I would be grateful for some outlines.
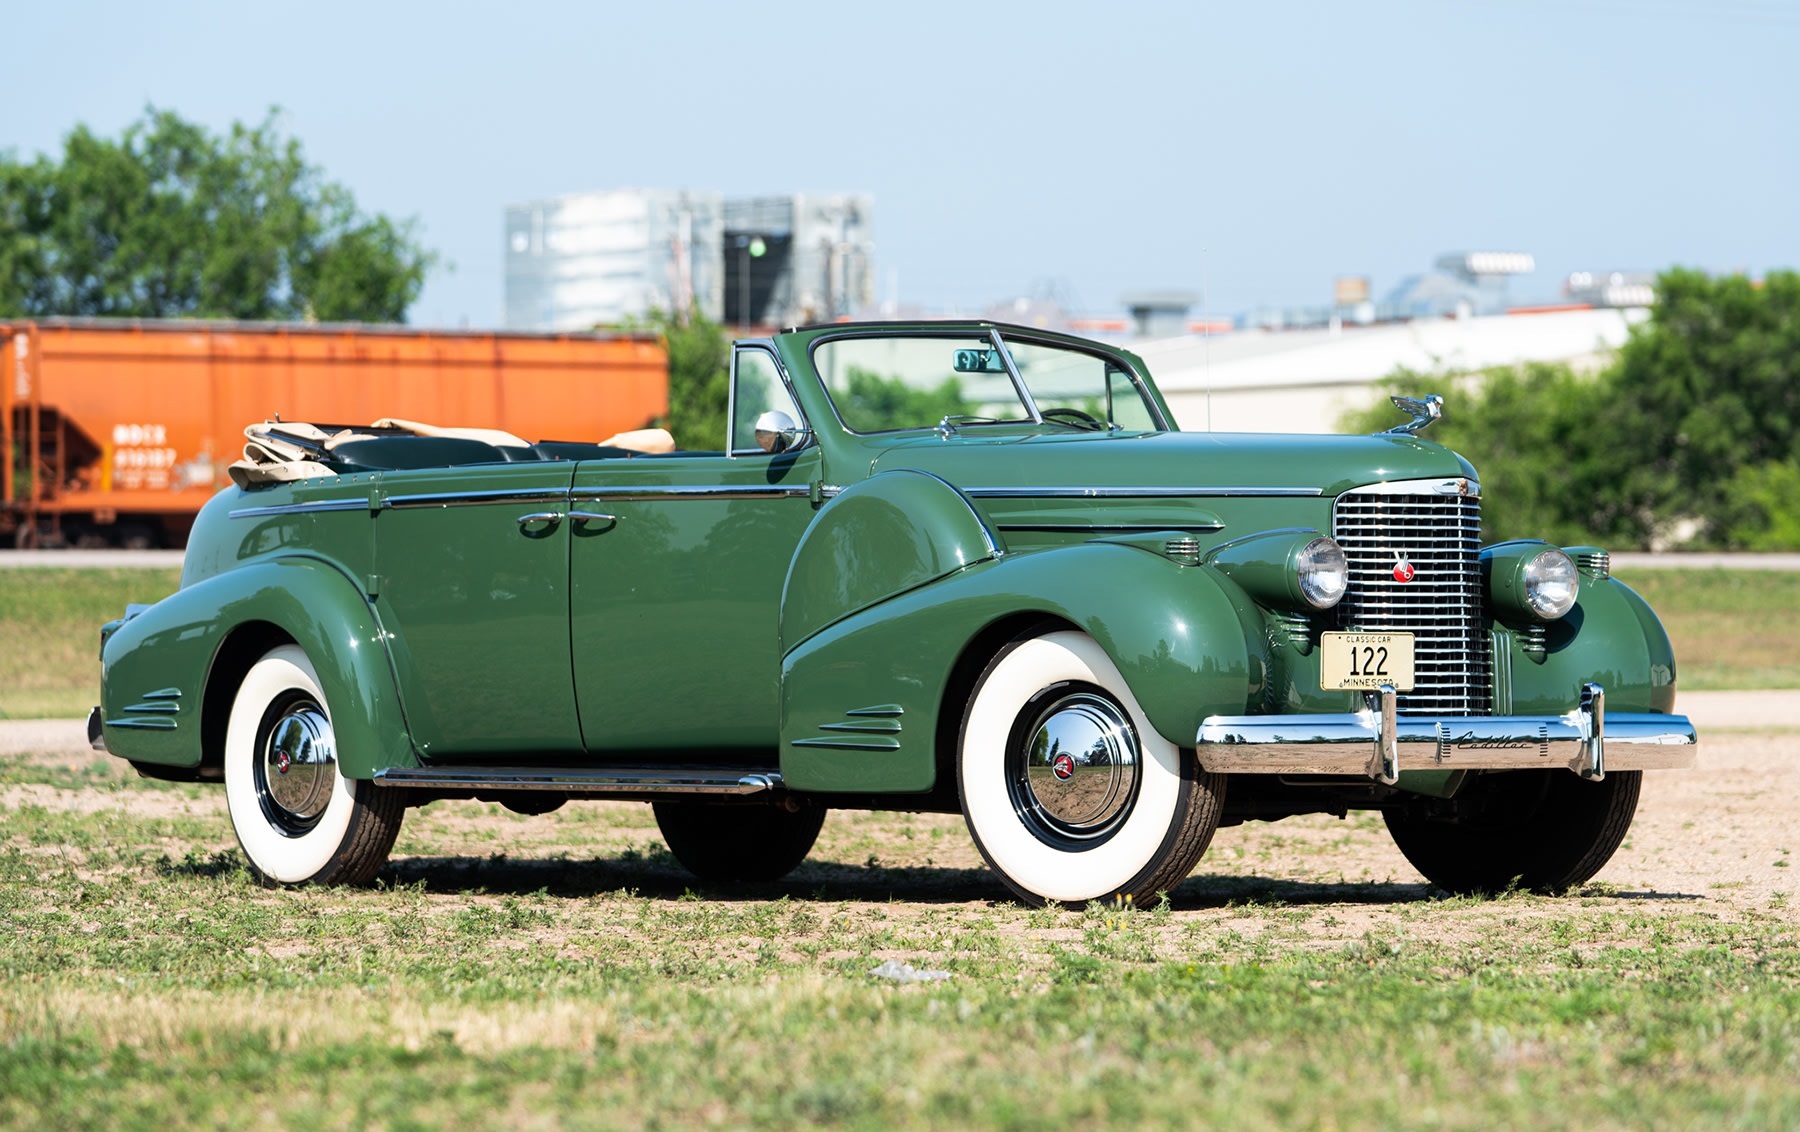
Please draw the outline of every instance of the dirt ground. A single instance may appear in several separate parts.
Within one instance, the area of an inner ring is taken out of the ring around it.
[[[1193,875],[1173,892],[1169,933],[1228,930],[1287,946],[1335,946],[1368,933],[1476,941],[1498,921],[1517,926],[1605,916],[1692,914],[1733,922],[1755,914],[1800,922],[1800,801],[1800,728],[1714,728],[1705,731],[1698,768],[1646,774],[1638,815],[1626,843],[1591,885],[1562,899],[1446,905],[1398,853],[1377,815],[1352,813],[1345,821],[1319,816],[1223,828]],[[701,886],[667,856],[648,806],[632,803],[573,803],[550,815],[524,818],[490,804],[441,802],[409,813],[386,879],[424,885],[438,911],[542,889],[572,898],[627,889],[650,897],[716,900],[731,903],[782,898],[831,902],[830,917],[930,924],[950,949],[959,924],[1026,932],[1024,920],[990,915],[1009,895],[981,863],[958,816],[834,812],[808,862],[782,883],[731,889]],[[129,770],[104,756],[66,752],[29,755],[30,761],[90,768],[92,785],[74,788],[28,783],[0,787],[0,806],[38,805],[88,816],[121,811],[145,819],[198,818],[213,834],[192,845],[161,837],[154,852],[205,854],[234,848],[220,788],[130,789]],[[1041,923],[1030,935],[1056,936]]]

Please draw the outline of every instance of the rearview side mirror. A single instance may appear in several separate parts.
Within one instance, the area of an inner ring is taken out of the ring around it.
[[[759,447],[771,454],[779,454],[796,448],[811,436],[811,430],[800,427],[788,414],[780,410],[770,410],[759,415],[754,424],[754,436]]]

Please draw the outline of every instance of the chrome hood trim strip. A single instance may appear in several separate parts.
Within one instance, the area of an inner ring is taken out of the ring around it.
[[[1323,489],[1314,487],[1238,486],[1142,486],[986,486],[963,488],[963,493],[976,498],[1212,498],[1235,497],[1318,497],[1324,494]]]

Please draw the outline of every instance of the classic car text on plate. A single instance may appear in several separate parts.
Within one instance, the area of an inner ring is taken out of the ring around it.
[[[1375,689],[1390,684],[1398,691],[1411,691],[1414,686],[1414,637],[1409,633],[1329,632],[1321,636],[1321,690]]]

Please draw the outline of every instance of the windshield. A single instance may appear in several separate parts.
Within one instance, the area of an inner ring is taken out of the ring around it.
[[[866,433],[932,427],[948,418],[952,424],[1029,423],[1035,420],[991,337],[986,334],[846,337],[829,339],[814,346],[811,359],[844,425],[855,432]],[[1156,429],[1155,416],[1142,391],[1123,367],[1100,354],[1032,342],[1006,342],[1007,349],[1042,418],[1049,424],[1078,429]]]
[[[812,360],[845,426],[860,433],[936,426],[943,418],[1027,422],[1032,419],[987,335],[965,336],[906,336],[833,339],[817,345]]]

